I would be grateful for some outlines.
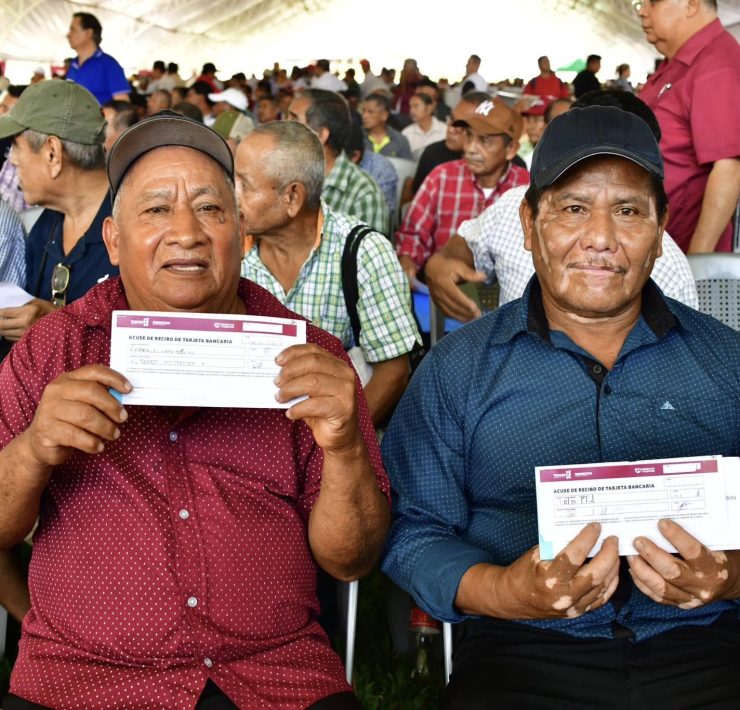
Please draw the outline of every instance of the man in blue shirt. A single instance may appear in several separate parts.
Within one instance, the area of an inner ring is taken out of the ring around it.
[[[614,537],[595,549],[599,525],[588,526],[550,562],[538,556],[534,466],[716,454],[736,457],[740,450],[740,335],[711,318],[665,297],[649,278],[667,219],[662,162],[656,141],[642,119],[613,107],[596,106],[568,111],[549,124],[533,156],[532,183],[520,210],[526,248],[531,250],[536,272],[523,297],[447,336],[426,358],[399,405],[383,443],[384,459],[395,491],[394,520],[382,568],[428,612],[446,621],[464,621],[445,701],[449,708],[682,708],[687,707],[736,708],[740,691],[739,551],[710,552],[674,522],[666,521],[633,542],[639,554],[620,560]],[[660,534],[679,551],[675,557],[654,545]]]
[[[86,87],[96,98],[101,106],[112,99],[128,101],[131,89],[121,66],[114,58],[101,50],[99,46],[102,38],[102,26],[96,17],[90,13],[80,12],[73,15],[67,38],[72,49],[77,52],[77,56],[73,61],[65,78]]]

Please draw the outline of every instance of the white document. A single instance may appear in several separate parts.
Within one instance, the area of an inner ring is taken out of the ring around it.
[[[274,359],[285,348],[306,342],[306,321],[256,316],[158,312],[114,311],[112,315],[111,367],[126,376],[133,386],[132,392],[121,397],[123,405],[191,406],[208,407],[268,408],[287,409],[292,403],[278,403],[275,398],[278,389],[273,381],[280,370]]]
[[[669,552],[677,552],[659,532],[657,525],[660,519],[669,518],[677,522],[707,547],[714,550],[740,549],[740,458],[702,457],[634,462],[621,462],[535,468],[540,551],[541,559],[552,559],[590,522],[599,522],[602,526],[600,538],[591,553],[598,551],[604,538],[615,534],[619,539],[619,555],[637,554],[632,544],[635,537],[645,536]]]
[[[0,308],[10,308],[19,307],[24,305],[31,301],[34,297],[18,286],[12,283],[6,282],[0,282]]]

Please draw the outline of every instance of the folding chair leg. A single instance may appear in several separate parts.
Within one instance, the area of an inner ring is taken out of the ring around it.
[[[452,625],[448,622],[444,622],[442,631],[443,635],[444,662],[445,684],[448,685],[452,670]]]

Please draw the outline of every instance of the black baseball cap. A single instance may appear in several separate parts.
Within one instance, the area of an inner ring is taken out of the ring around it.
[[[611,155],[623,157],[641,166],[652,175],[662,180],[664,176],[663,162],[656,139],[645,121],[636,115],[611,106],[592,106],[583,108],[573,108],[553,119],[546,127],[534,151],[530,173],[532,182],[538,190],[546,189],[556,182],[573,165],[587,158],[599,155]]]
[[[136,160],[149,151],[164,146],[179,146],[192,148],[209,156],[219,163],[233,181],[234,175],[234,165],[232,153],[227,143],[215,132],[203,124],[171,111],[164,110],[132,126],[120,136],[111,149],[107,161],[107,172],[113,200],[126,173]]]

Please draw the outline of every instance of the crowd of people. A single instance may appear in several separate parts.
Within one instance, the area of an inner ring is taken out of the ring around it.
[[[359,708],[330,640],[336,580],[355,580],[377,566],[434,619],[458,623],[453,673],[442,700],[446,708],[735,708],[740,694],[740,551],[712,551],[670,518],[634,540],[634,555],[619,558],[617,541],[590,523],[552,560],[540,554],[533,473],[536,466],[740,454],[740,335],[700,312],[687,254],[733,251],[733,216],[740,197],[740,46],[719,22],[715,0],[633,2],[647,39],[664,58],[644,86],[632,87],[628,63],[602,86],[600,55],[591,54],[571,85],[559,78],[544,55],[532,80],[502,87],[483,79],[484,59],[473,53],[454,84],[424,75],[416,59],[374,74],[368,59],[339,78],[326,58],[288,72],[277,64],[260,79],[240,73],[225,79],[210,61],[189,81],[162,59],[131,80],[102,46],[103,27],[91,13],[74,13],[67,38],[75,53],[63,79],[35,75],[27,87],[0,81],[0,283],[17,285],[24,302],[0,304],[0,603],[23,627],[5,710],[144,708]],[[183,393],[182,407],[122,406],[118,394],[132,391],[128,378],[110,368],[111,313],[116,310],[193,312],[306,318],[307,341],[277,356],[276,397],[288,410],[199,408]],[[447,315],[470,324],[444,337],[419,363],[425,342],[413,306],[413,292],[426,292]],[[487,316],[461,284],[499,284],[499,308]],[[32,534],[29,570],[20,559]]]

